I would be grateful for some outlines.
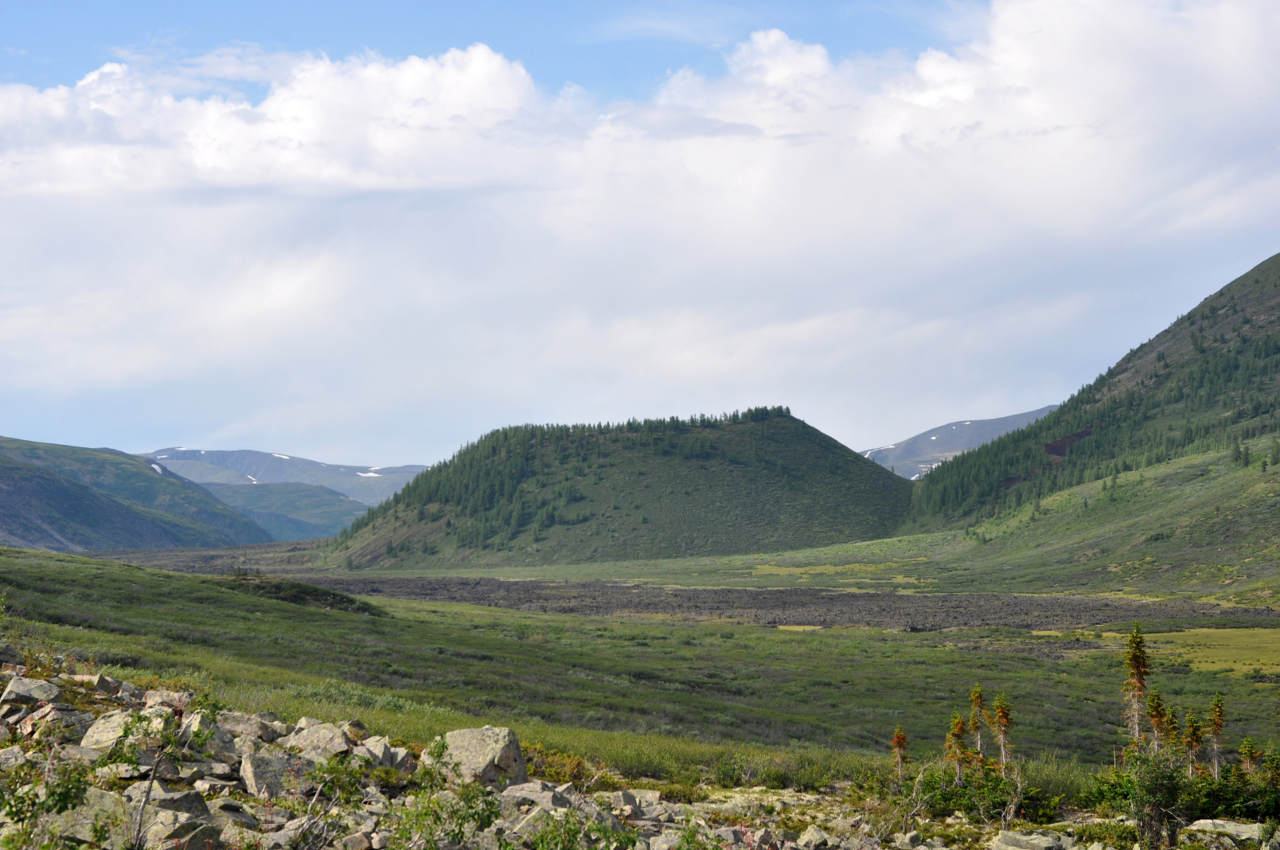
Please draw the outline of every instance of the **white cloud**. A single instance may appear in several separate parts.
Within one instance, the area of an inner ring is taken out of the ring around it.
[[[512,421],[621,418],[782,403],[859,448],[964,416],[1000,415],[1058,400],[1208,292],[1271,251],[1280,205],[1280,9],[1270,2],[1070,3],[1006,0],[993,4],[976,39],[955,51],[926,51],[907,64],[841,56],[767,28],[726,51],[722,76],[676,71],[650,101],[595,105],[583,89],[545,93],[518,62],[480,44],[421,59],[271,54],[240,44],[197,58],[125,55],[64,88],[0,87],[0,245],[9,267],[0,288],[0,391],[157,393],[206,388],[187,432],[140,439],[140,449],[203,436],[308,451],[308,440],[358,460],[361,435],[338,438],[324,429],[364,427],[401,448],[377,461],[431,460],[487,427]]]

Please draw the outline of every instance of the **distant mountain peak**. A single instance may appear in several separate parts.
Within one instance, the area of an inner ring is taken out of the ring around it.
[[[976,420],[970,419],[953,421],[884,447],[864,451],[863,456],[911,480],[918,480],[939,464],[969,450],[976,448],[1037,420],[1056,409],[1058,405],[1049,405],[1039,409],[994,419]]]

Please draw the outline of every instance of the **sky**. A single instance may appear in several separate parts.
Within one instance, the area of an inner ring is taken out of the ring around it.
[[[143,452],[169,446],[276,451],[343,464],[435,463],[494,427],[714,413],[776,403],[856,450],[884,445],[949,421],[1002,416],[1061,401],[1210,294],[1280,249],[1280,7],[1272,0],[1002,0],[998,2],[516,3],[312,3],[0,3],[0,433],[18,438]]]

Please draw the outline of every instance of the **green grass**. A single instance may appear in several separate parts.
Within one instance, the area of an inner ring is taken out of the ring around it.
[[[904,592],[951,592],[1082,593],[1158,597],[1178,596],[1243,604],[1271,604],[1280,592],[1280,467],[1238,466],[1226,452],[1210,452],[1119,475],[1114,482],[1093,482],[1065,490],[966,529],[832,545],[788,552],[530,565],[499,551],[470,558],[385,559],[359,571],[364,576],[458,576],[575,581],[598,580],[703,587],[818,587],[865,591],[893,589]],[[317,549],[312,563],[276,568],[304,572],[323,568],[324,550]],[[170,556],[161,555],[150,562],[163,565]]]
[[[42,640],[134,670],[179,673],[207,681],[216,697],[242,705],[313,714],[335,692],[351,693],[346,704],[396,735],[411,731],[397,715],[426,713],[419,721],[437,729],[472,718],[515,725],[554,745],[617,763],[639,759],[625,754],[634,734],[715,745],[849,752],[879,752],[898,723],[924,748],[938,746],[952,710],[964,709],[971,684],[980,680],[989,694],[1005,691],[1015,708],[1019,750],[1028,754],[1066,749],[1090,762],[1107,762],[1118,739],[1120,637],[1104,638],[1097,649],[1077,649],[1072,635],[1042,635],[1010,629],[968,629],[912,634],[864,627],[793,631],[730,623],[579,617],[506,611],[464,605],[378,600],[387,617],[284,602],[240,588],[236,580],[171,574],[106,562],[3,549],[0,553],[0,586],[30,639]],[[1215,691],[1228,695],[1233,737],[1270,735],[1272,702],[1266,686],[1230,672],[1196,671],[1177,657],[1156,657],[1155,677],[1171,700],[1203,711]],[[679,747],[670,743],[657,758],[690,768]]]

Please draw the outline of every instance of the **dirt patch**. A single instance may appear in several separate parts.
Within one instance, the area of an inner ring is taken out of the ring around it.
[[[861,625],[915,631],[928,631],[956,627],[1007,627],[1021,629],[1077,629],[1119,624],[1172,622],[1205,625],[1204,621],[1230,619],[1266,626],[1280,625],[1280,613],[1268,608],[1241,609],[1179,600],[1155,602],[1063,595],[859,593],[813,589],[761,589],[675,588],[595,582],[508,581],[483,578],[340,578],[323,576],[296,577],[304,581],[350,594],[460,602],[516,610],[600,616],[633,615],[664,615],[693,620],[724,619],[774,626],[818,626]]]

